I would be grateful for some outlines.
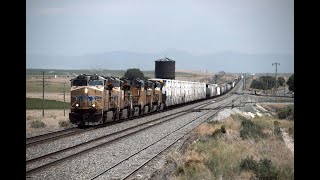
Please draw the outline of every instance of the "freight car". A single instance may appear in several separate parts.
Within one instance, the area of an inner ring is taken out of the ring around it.
[[[117,78],[112,76],[98,76],[97,74],[91,75],[82,74],[71,80],[71,111],[69,115],[70,122],[79,126],[100,124],[121,119],[126,119],[133,116],[139,116],[150,113],[150,112],[159,111],[172,106],[180,105],[192,102],[215,97],[226,93],[231,90],[240,79],[238,78],[231,82],[224,84],[209,84],[198,82],[182,81],[170,79],[159,79],[155,78],[146,80],[136,79]]]

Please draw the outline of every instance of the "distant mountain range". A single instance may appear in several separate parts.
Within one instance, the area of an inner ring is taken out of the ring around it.
[[[279,62],[278,71],[280,73],[294,73],[294,56],[289,54],[246,54],[234,52],[225,52],[202,55],[195,55],[182,51],[172,49],[162,52],[164,53],[139,53],[123,51],[116,51],[97,54],[88,54],[80,56],[62,56],[58,55],[54,56],[41,55],[37,54],[27,54],[26,59],[26,69],[67,69],[71,70],[76,69],[110,69],[125,70],[129,68],[139,68],[142,70],[154,70],[155,66],[155,61],[166,56],[167,57],[176,61],[176,69],[182,69],[198,71],[219,72],[219,71],[232,72],[248,72],[252,73],[261,72],[274,72],[273,62]]]

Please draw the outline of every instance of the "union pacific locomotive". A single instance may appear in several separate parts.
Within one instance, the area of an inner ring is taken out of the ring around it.
[[[197,82],[182,81],[169,79],[150,79],[146,80],[136,79],[117,78],[112,76],[100,76],[96,74],[90,75],[82,74],[71,80],[71,111],[69,115],[70,122],[79,126],[103,124],[103,123],[122,119],[126,119],[133,116],[138,116],[156,111],[160,111],[166,108],[199,100],[210,98],[224,94],[232,89],[240,79],[240,77],[231,82],[219,85],[215,84],[209,84]]]

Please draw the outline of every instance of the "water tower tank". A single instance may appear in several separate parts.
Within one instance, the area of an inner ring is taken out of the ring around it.
[[[155,61],[155,78],[168,79],[175,79],[175,61],[166,57]]]

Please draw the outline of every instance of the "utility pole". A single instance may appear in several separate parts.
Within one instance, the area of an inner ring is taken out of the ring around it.
[[[121,87],[120,76],[119,78],[119,97],[118,104],[119,102],[118,107],[118,114],[117,112],[118,116],[119,121],[120,119],[120,115],[121,101]]]
[[[243,77],[243,88],[242,88],[244,91],[244,74]]]
[[[206,72],[206,83],[208,83],[207,80],[207,69]]]
[[[44,117],[44,86],[45,88],[44,81],[44,70],[43,73],[43,94],[42,107],[42,117]]]
[[[246,91],[246,72],[244,75],[244,88]]]
[[[63,104],[64,112],[64,118],[65,116],[65,81],[64,84],[64,106]]]
[[[251,85],[252,85],[254,77],[254,74],[252,74],[252,78]],[[250,88],[250,87],[249,86],[249,88]]]
[[[277,65],[280,65],[280,63],[274,62],[276,63],[272,63],[273,66],[274,64],[276,68],[275,71],[276,84],[275,85],[275,93],[274,93],[276,97],[277,95]]]
[[[245,90],[245,73],[243,76],[243,90]]]
[[[269,85],[268,76],[268,71],[267,74],[267,78],[266,76],[267,80],[267,94],[268,92]],[[270,92],[270,94],[271,94],[271,93]]]

